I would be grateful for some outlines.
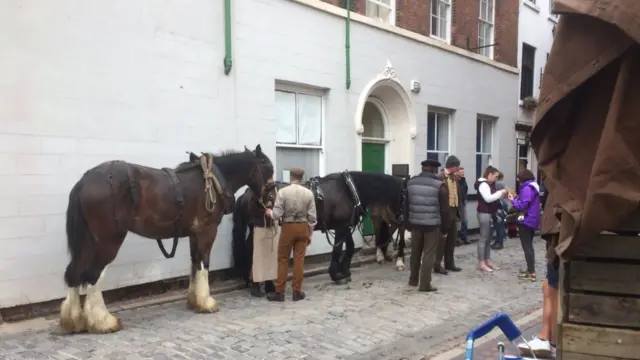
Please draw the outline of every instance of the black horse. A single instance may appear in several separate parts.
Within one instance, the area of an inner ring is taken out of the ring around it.
[[[275,287],[273,281],[266,281],[264,284],[264,293],[261,288],[261,284],[252,282],[250,274],[253,266],[253,244],[254,226],[271,226],[270,219],[264,217],[264,210],[254,192],[248,186],[245,191],[236,201],[233,216],[232,245],[232,253],[234,262],[233,267],[234,274],[244,280],[247,285],[251,287],[251,294],[256,297],[262,297],[266,293],[275,291]],[[276,191],[288,185],[288,183],[277,181],[275,183],[271,183],[266,186],[263,193],[262,202],[267,208],[272,208],[275,200]]]
[[[398,270],[404,270],[404,230],[402,218],[404,203],[404,179],[380,173],[353,171],[346,171],[339,173],[333,173],[323,177],[313,177],[304,184],[313,191],[316,202],[318,221],[315,229],[323,232],[333,249],[329,273],[332,280],[340,285],[350,281],[351,262],[355,251],[355,246],[352,234],[356,231],[364,216],[370,214],[374,224],[378,262],[392,261],[393,253],[392,235],[397,230],[399,234],[397,262]],[[249,284],[249,275],[252,263],[253,237],[252,231],[256,220],[261,221],[250,209],[255,201],[251,190],[247,189],[237,200],[233,218],[233,247],[234,266],[236,273]],[[278,189],[290,184],[282,182],[277,182]],[[265,284],[266,290],[271,284]]]
[[[380,263],[380,254],[385,254],[383,258],[391,262],[393,252],[392,235],[395,230],[399,229],[400,238],[398,242],[398,261],[404,258],[404,229],[401,225],[404,211],[404,179],[380,173],[356,171],[345,171],[341,173],[333,173],[323,177],[312,178],[307,182],[316,197],[316,204],[318,215],[318,223],[315,230],[321,230],[326,236],[328,241],[333,247],[331,263],[329,269],[329,274],[332,280],[337,283],[345,283],[351,280],[351,262],[355,250],[355,246],[352,235],[360,224],[364,216],[371,213],[375,228],[375,242]],[[331,231],[335,231],[335,235],[331,235]]]

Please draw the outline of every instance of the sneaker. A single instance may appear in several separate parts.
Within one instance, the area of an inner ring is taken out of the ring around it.
[[[518,277],[519,279],[524,280],[535,282],[536,280],[536,274],[532,274],[525,272],[524,273],[520,273]]]
[[[519,343],[517,346],[523,356],[530,357],[534,357],[538,358],[547,359],[552,356],[552,348],[549,341],[541,339],[536,336],[531,341]]]
[[[556,358],[556,346],[552,345],[551,346],[551,359],[555,360]]]

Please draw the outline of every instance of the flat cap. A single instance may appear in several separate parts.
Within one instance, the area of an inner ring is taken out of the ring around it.
[[[423,161],[422,160],[421,165],[424,167],[436,167],[436,168],[441,166],[441,164],[439,161],[430,159],[427,159]]]
[[[446,168],[455,167],[461,166],[460,165],[460,160],[454,155],[450,155],[447,159],[445,165]]]
[[[297,167],[293,167],[289,169],[290,175],[290,176],[296,178],[301,179],[304,177],[305,171],[302,169]]]

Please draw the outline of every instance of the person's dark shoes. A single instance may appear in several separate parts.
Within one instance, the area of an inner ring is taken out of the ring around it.
[[[429,287],[425,289],[421,289],[423,288],[418,289],[419,292],[436,292],[437,290],[437,288],[432,286]]]
[[[471,244],[471,240],[470,242],[467,238],[463,238],[461,241],[466,245],[467,245]]]
[[[443,275],[447,275],[448,273],[448,271],[442,268],[434,268],[434,273],[440,274]]]
[[[491,249],[496,250],[500,250],[504,248],[504,245],[500,243],[494,243],[491,245]]]
[[[251,296],[260,298],[265,296],[265,294],[261,289],[260,283],[252,283],[250,292]]]
[[[283,302],[285,301],[284,293],[274,292],[270,293],[269,292],[266,296],[268,301],[272,301]]]
[[[275,285],[273,281],[265,281],[264,284],[264,292],[267,293],[275,292],[276,290]]]
[[[446,270],[454,272],[458,272],[462,271],[462,269],[458,267],[454,266],[452,267],[450,267],[446,268]]]
[[[298,292],[294,292],[292,298],[293,301],[299,301],[305,299],[306,296],[304,292],[302,291]]]
[[[409,286],[414,286],[412,287],[418,286],[418,280],[414,280],[410,279],[408,283]]]

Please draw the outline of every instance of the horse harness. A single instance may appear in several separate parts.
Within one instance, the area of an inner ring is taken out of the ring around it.
[[[354,206],[352,210],[351,220],[350,223],[352,227],[351,234],[355,231],[360,223],[362,218],[367,216],[367,210],[362,205],[358,191],[352,178],[348,170],[341,172],[341,176],[350,193]],[[312,191],[316,202],[317,214],[323,214],[325,195],[324,197],[324,192],[320,186],[319,181],[320,177],[316,176],[308,180],[306,184]],[[335,236],[332,244],[330,237],[330,232],[324,219],[319,219],[319,223],[321,223],[321,232],[325,234],[328,244],[334,247],[338,247],[343,244],[344,240],[337,242],[335,240]]]
[[[214,212],[217,201],[217,196],[220,195],[226,213],[230,210],[229,200],[229,195],[224,184],[224,178],[217,165],[213,162],[213,154],[207,153],[201,156],[199,160],[203,173],[205,185],[205,209],[210,215]],[[180,226],[184,204],[184,195],[175,171],[169,167],[161,169],[170,177],[175,191],[175,201],[178,211],[177,217],[173,220],[176,229],[171,251],[167,252],[163,244],[162,239],[156,239],[159,249],[166,258],[174,258],[177,249],[178,241],[181,235]]]

